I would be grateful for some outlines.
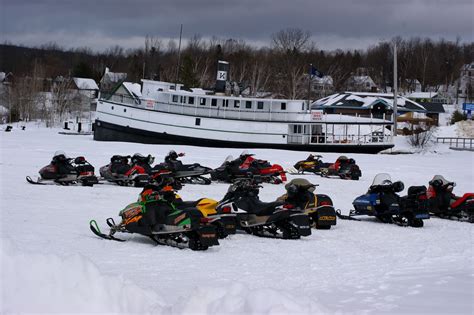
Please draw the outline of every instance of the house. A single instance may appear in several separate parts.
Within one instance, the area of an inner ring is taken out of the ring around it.
[[[421,105],[426,109],[426,116],[432,119],[434,125],[439,126],[439,114],[445,112],[443,105],[445,103],[445,99],[441,98],[437,92],[415,92],[408,95],[407,94],[407,98],[411,100],[416,102]]]
[[[402,84],[401,88],[406,92],[421,92],[422,88],[420,81],[416,79],[405,79]]]
[[[111,92],[111,96],[107,99],[118,102],[122,103],[135,104],[133,105],[141,104],[140,98],[142,97],[141,85],[137,83],[127,82],[123,82],[119,85]]]
[[[372,78],[368,75],[351,75],[353,76],[349,77],[345,83],[347,90],[351,91],[364,92],[376,92],[378,91],[378,87],[377,85]]]
[[[73,88],[77,90],[78,94],[79,101],[81,104],[81,108],[86,108],[89,110],[95,111],[97,103],[99,88],[97,84],[93,79],[87,78],[83,78],[73,77]]]
[[[100,81],[100,87],[101,93],[112,93],[113,90],[119,85],[126,80],[128,74],[124,73],[112,72],[107,67],[103,76]]]
[[[461,103],[466,102],[470,102],[474,101],[474,61],[469,64],[463,65],[460,70],[460,77],[458,81],[458,98],[460,99]]]
[[[334,92],[333,79],[330,75],[326,75],[322,77],[314,76],[311,80],[311,88],[313,96],[317,99],[320,98],[325,97],[333,93]]]
[[[337,93],[318,100],[312,104],[311,109],[316,110],[322,110],[328,114],[339,114],[359,116],[390,119],[393,112],[393,105],[394,99],[393,94],[381,93],[347,92],[342,93]],[[400,96],[397,99],[397,110],[399,115],[416,112],[421,113],[426,113],[426,110],[423,106],[416,102]]]

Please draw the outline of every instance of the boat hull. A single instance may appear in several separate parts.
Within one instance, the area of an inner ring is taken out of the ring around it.
[[[151,144],[173,144],[212,147],[241,148],[265,148],[289,150],[302,151],[329,152],[348,153],[365,153],[374,154],[386,149],[392,148],[394,144],[372,144],[368,145],[358,144],[295,144],[269,143],[252,143],[246,142],[209,139],[170,134],[150,131],[115,124],[97,119],[94,124],[94,140],[101,141],[112,141],[133,142]]]

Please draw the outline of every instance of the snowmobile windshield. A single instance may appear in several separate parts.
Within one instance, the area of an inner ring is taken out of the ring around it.
[[[432,180],[432,182],[436,180],[437,180],[441,182],[443,186],[445,186],[449,185],[454,187],[456,184],[453,182],[451,182],[447,180],[441,175],[435,175]]]
[[[224,162],[230,162],[234,160],[232,156],[233,155],[228,155],[230,156],[227,156]]]
[[[371,186],[375,186],[390,185],[392,184],[391,176],[389,174],[385,173],[380,173],[375,176]]]

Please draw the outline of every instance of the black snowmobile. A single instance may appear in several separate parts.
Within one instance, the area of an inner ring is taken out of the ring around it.
[[[302,210],[298,210],[291,207],[286,207],[284,201],[266,202],[262,202],[258,197],[261,179],[256,178],[249,179],[240,179],[235,181],[229,188],[227,193],[219,204],[218,209],[227,208],[237,215],[237,228],[258,236],[267,237],[289,239],[297,239],[303,236],[307,236],[311,234],[309,218]]]
[[[447,180],[442,175],[435,175],[429,183],[429,188],[427,194],[427,198],[431,201],[430,213],[436,216],[447,219],[463,221],[474,223],[474,193],[466,193],[462,196],[455,196],[452,191],[456,184]]]
[[[374,180],[367,193],[356,198],[353,202],[354,210],[351,210],[349,216],[338,213],[339,218],[358,220],[353,217],[363,215],[374,216],[382,222],[387,223],[393,223],[402,226],[422,227],[424,224],[423,219],[429,219],[428,208],[429,204],[426,198],[426,189],[418,186],[413,186],[408,189],[408,196],[402,198],[397,194],[404,189],[404,185],[402,181],[392,182],[390,174],[382,173],[375,176]]]
[[[143,235],[152,239],[156,244],[165,245],[181,248],[189,248],[193,250],[206,250],[209,246],[219,245],[217,233],[215,227],[209,223],[207,219],[203,220],[202,215],[198,210],[182,210],[176,209],[174,205],[168,201],[166,194],[175,194],[169,186],[165,186],[161,191],[154,191],[149,194],[143,195],[139,201],[129,205],[119,213],[122,221],[117,225],[112,218],[108,218],[106,221],[110,229],[108,234],[102,233],[96,221],[91,219],[90,224],[90,228],[93,233],[98,236],[105,239],[119,241],[126,241],[116,237],[116,233],[135,233]]]
[[[344,156],[340,156],[336,161],[337,162],[327,165],[320,165],[320,175],[324,177],[336,176],[342,179],[346,179],[357,180],[362,176],[362,172],[354,159]]]
[[[201,165],[197,163],[191,164],[184,164],[178,160],[173,162],[175,163],[166,162],[158,164],[153,167],[150,173],[153,180],[158,176],[160,176],[163,172],[167,172],[171,171],[171,176],[179,181],[184,184],[195,184],[208,185],[212,182],[210,179],[204,176],[210,173],[212,169]]]
[[[115,183],[121,186],[126,186],[133,185],[136,187],[144,187],[150,180],[150,176],[142,165],[147,163],[142,160],[140,154],[136,154],[133,156],[126,156],[116,155],[112,156],[110,163],[100,168],[100,174],[102,178],[109,182]],[[149,156],[143,159],[149,159],[152,156]],[[128,159],[133,159],[131,164]]]
[[[337,221],[336,211],[334,208],[333,203],[330,197],[324,194],[315,194],[314,192],[317,185],[311,183],[307,180],[302,178],[295,178],[285,185],[287,193],[276,200],[284,201],[287,205],[291,205],[296,209],[302,209],[309,217],[311,226],[313,226],[317,229],[330,229],[332,225],[336,225]]]
[[[94,167],[81,156],[74,158],[67,158],[64,153],[56,153],[50,164],[40,169],[39,173],[40,177],[34,178],[27,176],[26,179],[30,184],[39,184],[43,185],[50,184],[55,184],[67,186],[68,185],[74,185],[79,184],[83,186],[92,186],[98,183],[98,179],[94,174]]]

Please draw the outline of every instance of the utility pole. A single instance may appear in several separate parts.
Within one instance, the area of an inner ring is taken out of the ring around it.
[[[397,65],[397,44],[398,43],[394,42],[394,78],[393,91],[394,95],[393,102],[393,131],[392,133],[395,138],[397,135],[397,110],[398,112],[397,105],[398,86]]]
[[[181,24],[180,27],[180,35],[179,39],[178,54],[177,67],[176,71],[176,75],[175,90],[177,90],[177,84],[179,81],[180,56],[181,46],[182,34],[183,24]]]
[[[309,65],[308,80],[308,103],[307,110],[310,110],[311,94],[311,90],[312,72],[312,64]]]

